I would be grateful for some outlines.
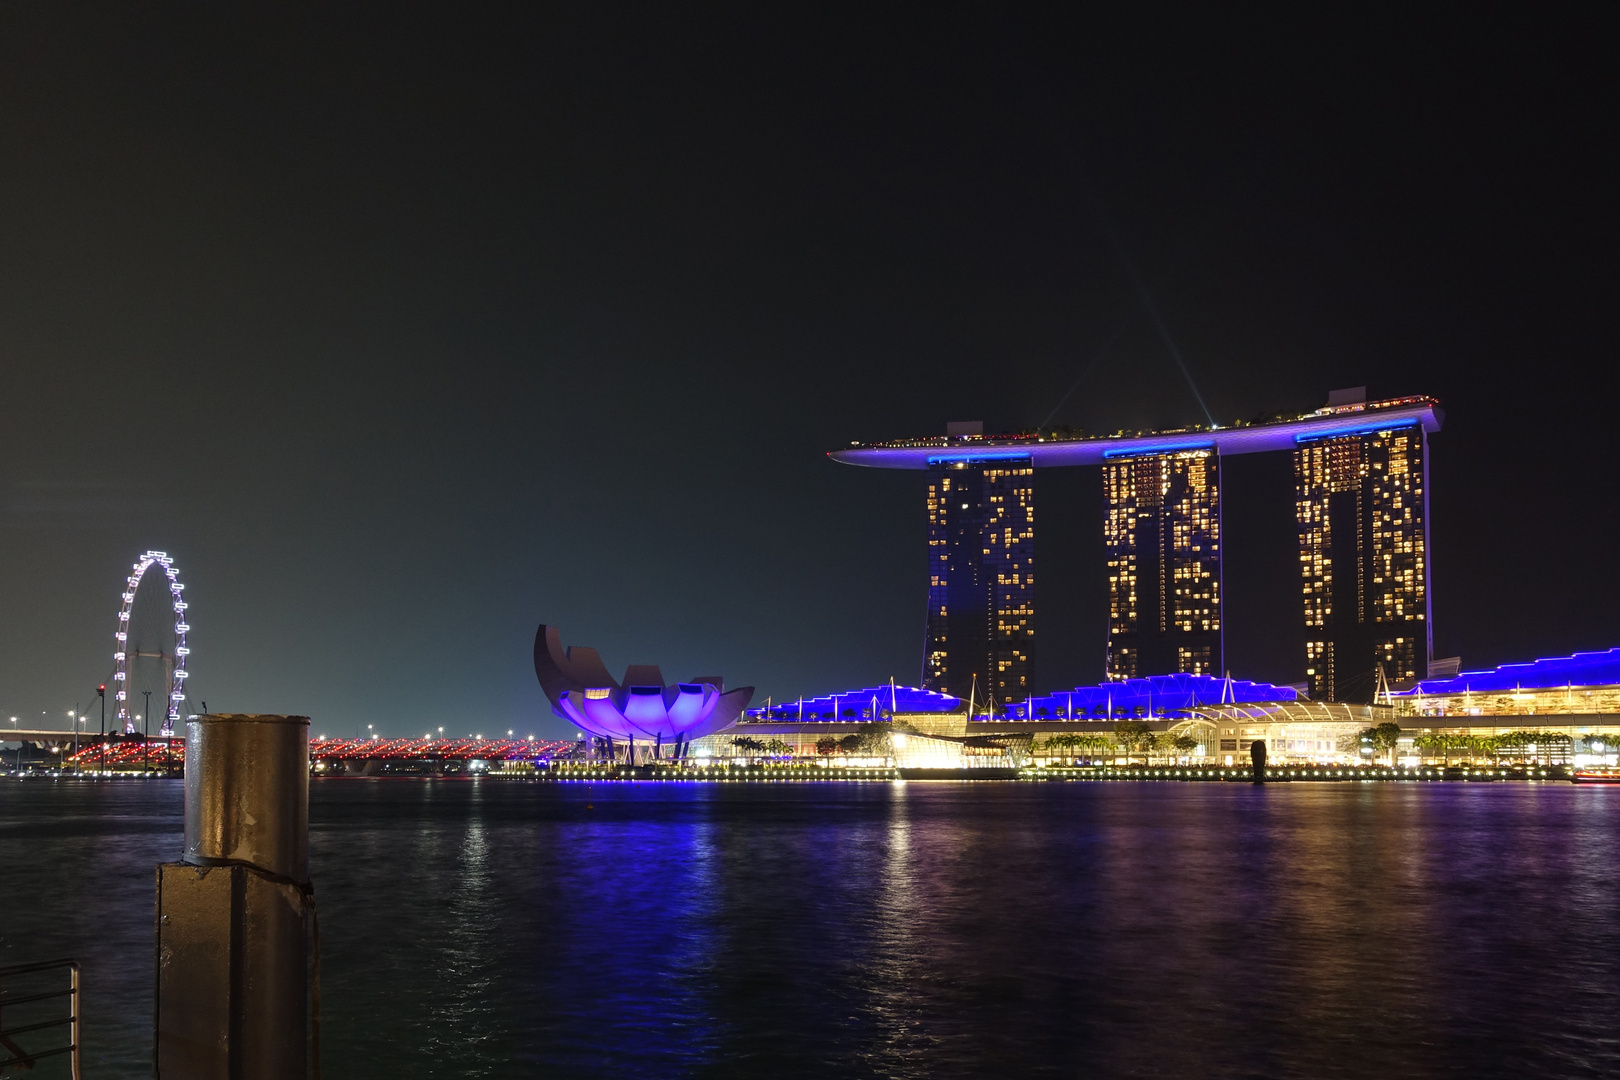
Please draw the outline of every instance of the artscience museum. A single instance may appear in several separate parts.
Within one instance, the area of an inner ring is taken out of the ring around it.
[[[666,684],[657,665],[629,665],[622,680],[612,678],[594,647],[563,647],[557,627],[541,624],[534,642],[534,663],[537,677],[552,705],[554,714],[574,724],[580,731],[605,741],[604,749],[611,755],[621,752],[630,761],[680,758],[692,740],[717,733],[735,724],[753,696],[752,686],[726,691],[720,676],[699,676],[690,681]]]

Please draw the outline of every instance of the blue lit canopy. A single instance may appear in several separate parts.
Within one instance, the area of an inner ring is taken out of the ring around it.
[[[1292,687],[1203,676],[1180,674],[1117,681],[1041,696],[1008,706],[999,716],[1039,720],[1126,719],[1141,716],[1177,716],[1196,706],[1234,703],[1296,701],[1299,695]],[[749,719],[757,721],[826,721],[859,722],[887,719],[891,714],[960,712],[965,699],[914,687],[884,685],[774,704],[746,711]]]
[[[1035,697],[1007,707],[1008,717],[1035,719],[1121,719],[1137,717],[1182,715],[1193,707],[1233,703],[1294,701],[1299,697],[1293,687],[1199,675],[1175,674],[1123,680]]]
[[[1507,664],[1488,671],[1463,672],[1452,678],[1424,680],[1409,690],[1398,692],[1394,696],[1438,695],[1501,691],[1620,685],[1620,648],[1605,651],[1577,653],[1572,656],[1540,659],[1527,663]]]
[[[963,703],[961,698],[928,690],[902,686],[885,685],[775,704],[747,711],[751,720],[820,720],[861,721],[880,720],[893,713],[947,713],[959,710]]]

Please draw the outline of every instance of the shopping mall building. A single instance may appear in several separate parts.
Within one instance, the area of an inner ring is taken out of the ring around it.
[[[852,765],[893,763],[903,767],[966,768],[1143,760],[1231,765],[1248,762],[1252,743],[1262,741],[1272,762],[1351,764],[1374,755],[1357,737],[1368,728],[1391,722],[1402,728],[1393,756],[1404,765],[1472,760],[1488,755],[1557,764],[1615,764],[1620,741],[1620,649],[1533,661],[1420,682],[1407,690],[1384,694],[1378,704],[1325,703],[1308,699],[1293,687],[1192,675],[1171,675],[1114,681],[1032,698],[990,714],[957,697],[935,691],[889,685],[751,708],[736,726],[693,742],[690,756],[715,761],[780,756]],[[893,740],[886,747],[872,737],[880,731]]]

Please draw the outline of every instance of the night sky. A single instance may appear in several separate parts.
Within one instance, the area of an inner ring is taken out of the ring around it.
[[[1620,271],[1620,8],[1612,4],[1263,7],[1122,5],[1113,16],[983,7],[715,5],[523,7],[11,3],[0,15],[0,711],[58,722],[108,676],[121,580],[147,547],[174,554],[191,603],[193,709],[310,713],[318,730],[562,732],[535,683],[528,651],[540,620],[622,665],[659,662],[668,678],[717,673],[779,699],[919,676],[925,594],[922,474],[843,468],[823,455],[852,441],[941,432],[947,419],[983,419],[991,432],[1054,422],[1099,432],[1202,421],[1204,410],[1143,305],[1144,292],[1216,421],[1318,407],[1334,387],[1440,397],[1448,421],[1431,442],[1436,652],[1472,667],[1620,644],[1614,466]],[[1226,460],[1228,663],[1239,678],[1303,679],[1288,456]],[[1037,479],[1040,690],[1099,678],[1104,624],[1099,472],[1045,471]]]

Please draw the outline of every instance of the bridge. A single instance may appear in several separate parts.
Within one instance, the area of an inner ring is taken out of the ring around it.
[[[311,763],[319,767],[384,762],[416,763],[485,761],[498,762],[543,761],[567,755],[577,747],[577,742],[526,738],[485,739],[477,738],[390,739],[376,737],[367,739],[313,738],[310,743]],[[78,733],[78,754],[73,754],[74,731],[20,729],[0,732],[0,741],[30,743],[51,753],[61,752],[64,765],[87,769],[127,769],[166,762],[178,768],[185,758],[185,740],[180,737],[102,736],[97,733]]]
[[[367,739],[311,739],[311,761],[332,763],[359,760],[404,761],[464,761],[475,760],[498,761],[527,761],[546,760],[567,754],[578,746],[577,742],[540,740],[531,736],[526,738],[484,739],[479,738],[389,739],[378,737]]]

